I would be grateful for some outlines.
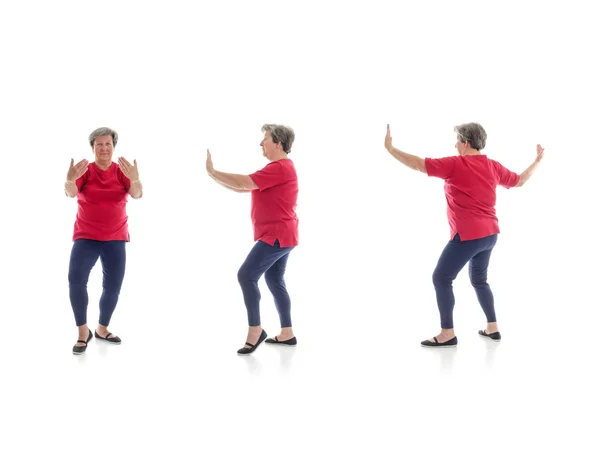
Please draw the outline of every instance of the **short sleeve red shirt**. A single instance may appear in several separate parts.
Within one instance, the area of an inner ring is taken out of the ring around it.
[[[77,198],[78,210],[74,227],[73,240],[82,239],[88,239],[102,241],[121,240],[130,241],[127,222],[126,205],[131,181],[122,173],[117,164],[112,163],[107,170],[103,170],[94,163],[90,163],[86,172],[76,182],[78,190]]]
[[[255,241],[260,240],[272,246],[278,240],[281,247],[290,247],[298,245],[298,219],[296,213],[296,207],[298,192],[298,184],[296,171],[293,162],[289,159],[282,159],[270,163],[261,170],[249,175],[259,189],[252,190],[251,220],[253,224]]]
[[[425,158],[427,175],[441,178],[445,180],[444,188],[448,207],[447,212],[451,239],[458,233],[462,240],[473,240],[489,236],[500,232],[495,210],[496,200],[496,189],[498,185],[508,188],[514,187],[519,183],[520,175],[510,171],[497,162],[488,158],[484,155],[456,156],[435,159],[431,158]]]

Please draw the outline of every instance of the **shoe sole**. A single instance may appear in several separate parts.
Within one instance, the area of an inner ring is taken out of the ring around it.
[[[277,346],[294,347],[298,345],[296,344],[291,344],[275,343],[265,342],[265,344],[270,345]]]
[[[99,341],[104,342],[108,344],[115,345],[121,345],[122,342],[113,342],[103,339],[99,338],[95,338]]]
[[[499,342],[502,340],[500,339],[494,339],[488,336],[482,335],[478,335],[481,336],[483,338],[488,339],[494,342]]]
[[[237,355],[242,356],[247,356],[252,354],[257,350],[259,346],[256,346],[254,350],[252,352],[246,353],[237,353]],[[264,341],[262,342],[261,343],[261,344],[265,342]]]
[[[247,353],[237,353],[237,355],[242,356],[247,356],[253,354],[256,350],[256,348],[253,352]]]
[[[85,353],[87,349],[87,344],[89,344],[89,341],[88,341],[85,347],[83,346],[81,347],[83,347],[86,349],[82,352],[77,352],[73,351],[71,352],[75,355],[81,355]]]
[[[456,348],[457,346],[457,344],[451,345],[433,345],[433,346],[421,344],[422,347],[429,348]]]

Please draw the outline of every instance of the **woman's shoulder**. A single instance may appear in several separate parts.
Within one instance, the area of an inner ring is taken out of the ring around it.
[[[287,159],[279,160],[282,162],[281,166],[284,172],[288,173],[289,174],[293,174],[293,176],[296,176],[296,171],[295,166],[292,160],[288,158]]]
[[[295,171],[295,167],[293,161],[288,158],[284,158],[286,159],[282,159],[274,161],[269,162],[265,167],[275,168],[279,169],[283,171]]]

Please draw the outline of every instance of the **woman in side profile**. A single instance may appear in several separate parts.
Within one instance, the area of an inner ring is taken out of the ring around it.
[[[270,161],[264,168],[250,175],[231,174],[214,170],[210,151],[207,151],[206,169],[210,177],[223,186],[236,192],[252,192],[251,218],[253,223],[255,244],[238,272],[238,280],[241,286],[246,307],[249,327],[245,347],[238,349],[238,354],[244,355],[252,353],[266,339],[266,343],[285,345],[296,345],[297,341],[292,329],[290,298],[285,285],[284,276],[289,255],[298,243],[298,219],[295,212],[298,193],[298,182],[294,164],[288,156],[295,138],[294,131],[286,125],[266,124],[261,128],[264,135],[261,144],[263,155]],[[264,273],[267,286],[273,295],[280,320],[281,334],[271,339],[267,339],[267,333],[262,329],[259,306],[261,296],[257,283]]]
[[[142,189],[136,160],[132,165],[124,158],[119,158],[117,165],[112,162],[113,151],[118,141],[118,133],[110,128],[98,128],[90,134],[89,139],[95,162],[89,163],[85,158],[76,164],[71,160],[64,187],[66,196],[73,198],[77,195],[78,209],[74,227],[73,244],[70,259],[68,279],[70,299],[79,335],[73,350],[74,355],[82,355],[93,335],[87,324],[87,311],[88,301],[87,284],[90,273],[99,258],[101,260],[103,271],[103,289],[99,304],[100,310],[99,322],[94,334],[97,339],[114,344],[120,344],[121,340],[107,329],[116,306],[124,277],[126,258],[125,243],[129,241],[126,208],[127,196],[137,199],[142,197]]]
[[[448,206],[447,212],[450,229],[450,240],[441,254],[433,274],[433,279],[441,321],[441,332],[431,339],[420,342],[425,347],[455,347],[458,341],[454,332],[453,311],[455,300],[452,286],[453,280],[468,262],[470,280],[487,320],[487,327],[478,334],[498,342],[501,338],[495,314],[493,294],[487,282],[487,271],[490,258],[500,232],[495,210],[497,185],[507,188],[523,186],[529,179],[544,156],[544,149],[537,144],[537,155],[533,163],[519,176],[481,153],[486,144],[487,134],[479,123],[468,123],[454,127],[457,135],[456,148],[459,155],[442,158],[421,158],[401,151],[393,147],[389,124],[384,144],[391,155],[408,167],[445,180],[445,192]]]

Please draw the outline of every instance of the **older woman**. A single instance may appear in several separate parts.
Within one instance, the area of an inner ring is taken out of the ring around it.
[[[260,144],[264,155],[270,162],[262,169],[250,175],[245,175],[226,173],[215,170],[212,161],[210,151],[207,152],[206,168],[210,177],[223,186],[236,192],[252,192],[251,218],[253,223],[255,244],[239,270],[238,275],[247,311],[249,327],[245,347],[238,349],[238,354],[245,355],[252,353],[266,339],[266,343],[294,346],[297,342],[292,330],[291,313],[291,304],[284,280],[284,275],[289,254],[298,243],[298,219],[295,211],[298,193],[297,176],[293,162],[288,158],[295,136],[294,131],[286,125],[265,124],[262,128],[264,136]],[[261,327],[259,304],[261,296],[257,283],[263,273],[269,289],[273,295],[280,320],[281,333],[273,339],[267,339],[267,334]]]
[[[100,257],[103,270],[103,291],[100,300],[100,311],[99,322],[94,334],[97,339],[114,344],[120,344],[121,340],[107,329],[116,306],[124,277],[126,260],[125,243],[129,241],[126,210],[127,195],[137,199],[142,197],[142,189],[136,160],[132,165],[125,158],[119,157],[117,165],[112,162],[113,152],[118,140],[117,132],[109,128],[100,128],[90,133],[89,140],[94,156],[94,162],[89,163],[85,158],[76,164],[71,160],[64,187],[66,195],[71,198],[77,196],[78,210],[74,227],[73,244],[70,260],[68,279],[70,300],[79,334],[78,340],[73,349],[73,354],[80,355],[84,353],[93,335],[87,324],[87,309],[88,303],[87,282],[92,268]]]
[[[457,137],[456,147],[459,155],[437,159],[427,158],[423,159],[393,148],[389,125],[385,139],[385,147],[391,155],[408,167],[445,180],[445,191],[448,207],[447,212],[450,228],[450,240],[441,255],[433,274],[433,279],[441,321],[441,331],[436,337],[420,342],[425,347],[455,347],[458,341],[454,333],[453,312],[455,301],[452,286],[453,280],[468,262],[470,279],[487,320],[487,328],[478,332],[482,336],[498,342],[501,338],[496,319],[493,294],[487,282],[487,270],[492,251],[496,243],[499,230],[495,209],[497,184],[507,188],[523,186],[535,171],[544,154],[544,149],[538,144],[536,160],[519,175],[508,170],[499,163],[481,154],[486,144],[487,134],[479,123],[468,123],[454,127]]]

